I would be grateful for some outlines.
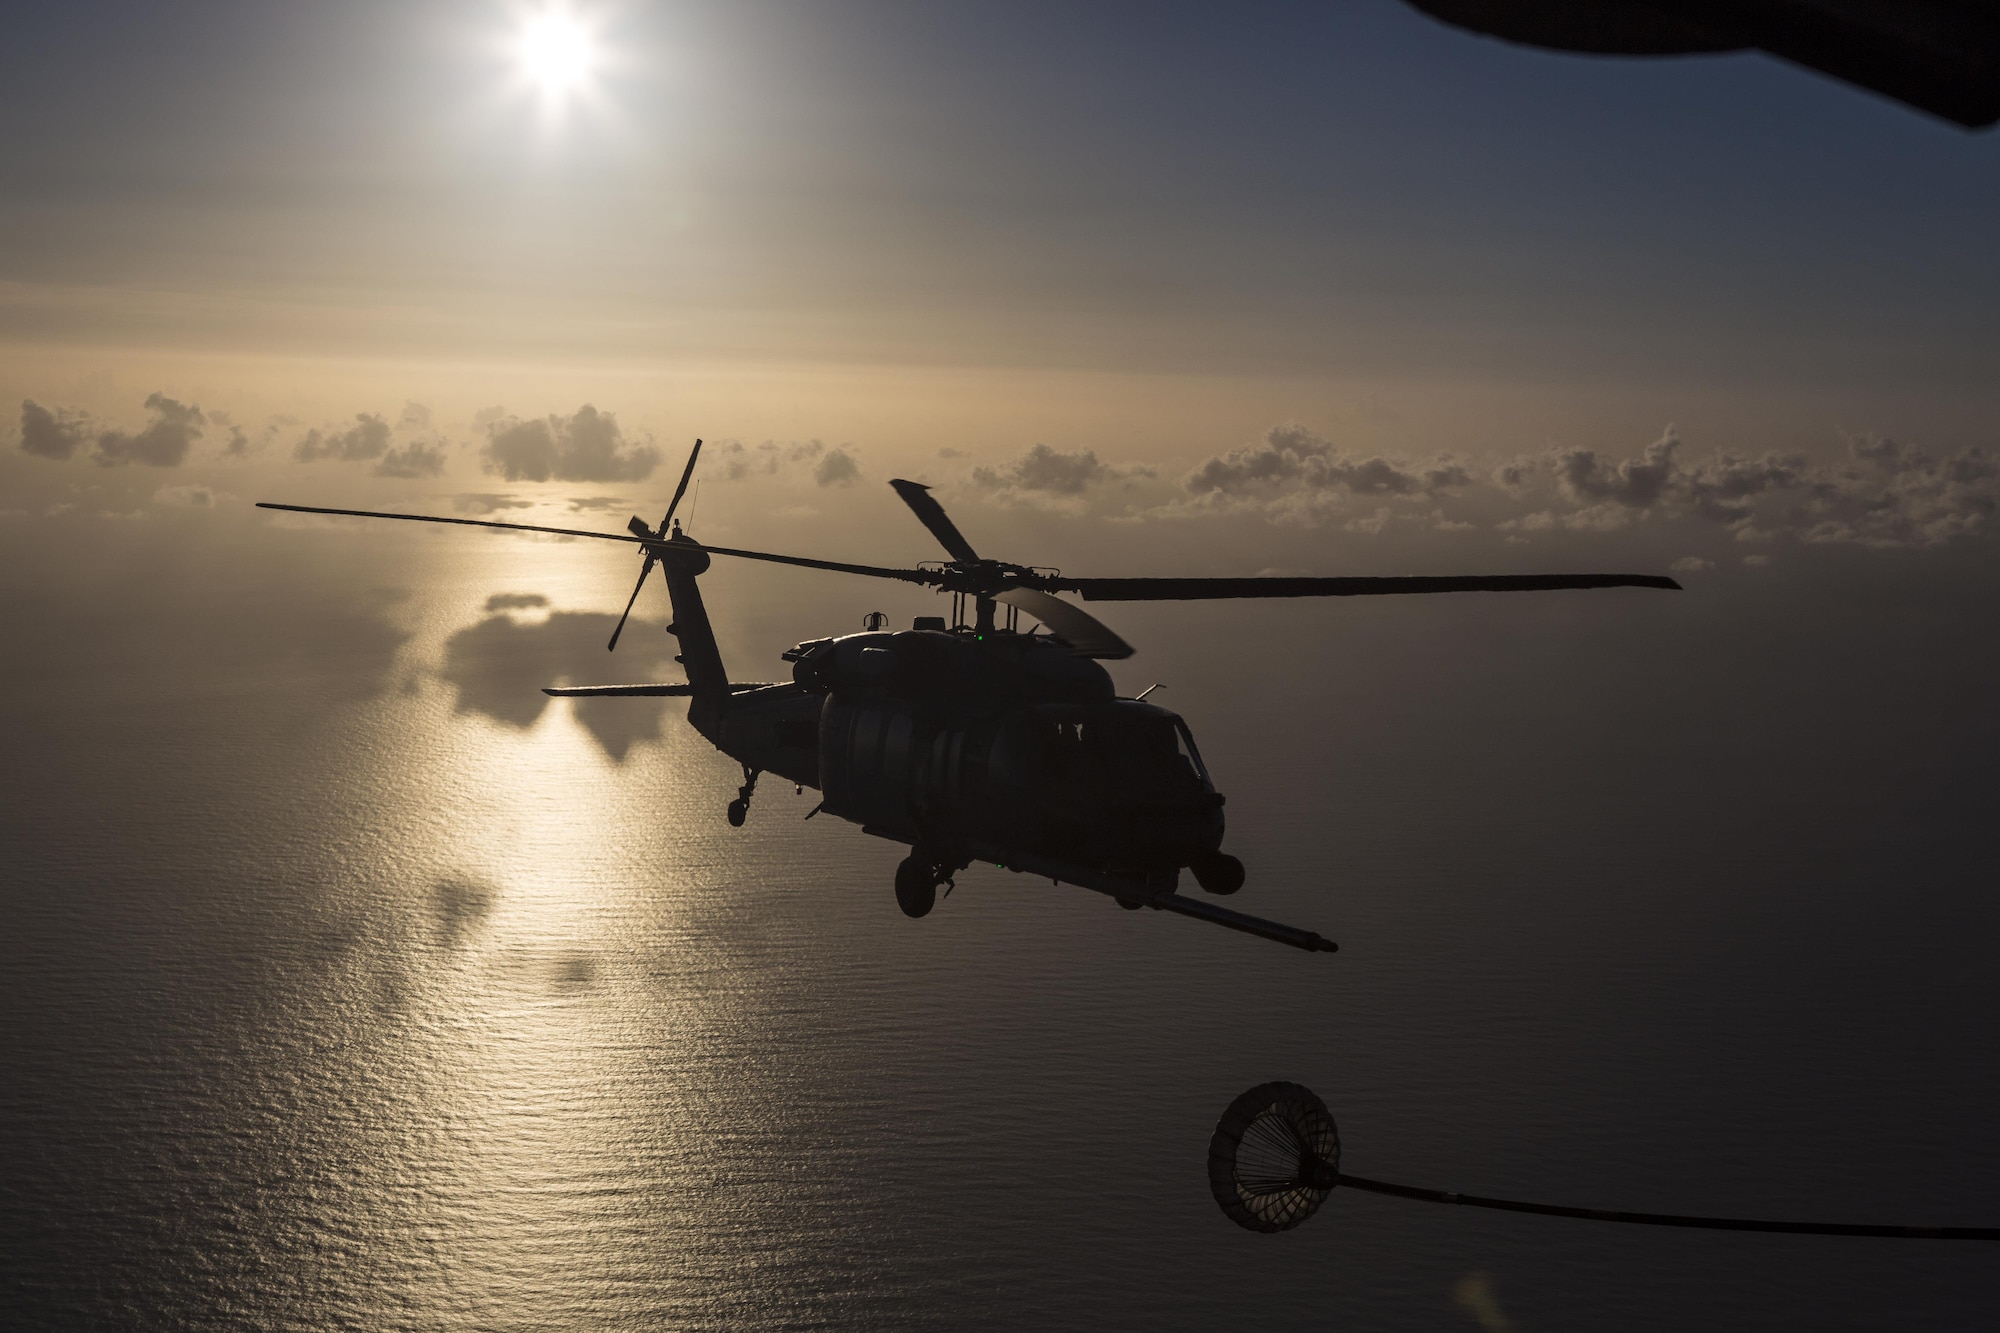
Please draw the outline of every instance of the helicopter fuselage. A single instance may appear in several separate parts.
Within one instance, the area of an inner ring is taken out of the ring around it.
[[[1045,635],[926,628],[900,632],[870,632],[802,643],[784,655],[793,665],[793,682],[744,691],[689,711],[696,728],[749,770],[768,772],[823,792],[822,811],[917,848],[949,868],[976,860],[1052,859],[1161,888],[1172,888],[1180,868],[1216,855],[1223,832],[1222,804],[1184,722],[1166,708],[1118,697],[1104,668]]]

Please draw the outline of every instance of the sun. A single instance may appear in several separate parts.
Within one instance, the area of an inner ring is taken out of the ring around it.
[[[592,33],[573,15],[561,9],[550,9],[528,18],[518,33],[514,51],[521,72],[549,97],[556,98],[578,90],[587,82],[599,59]]]

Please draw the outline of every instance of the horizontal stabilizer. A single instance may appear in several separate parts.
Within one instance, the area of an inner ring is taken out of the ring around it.
[[[557,697],[691,697],[694,692],[693,686],[686,683],[665,683],[563,687],[544,687],[543,693]],[[728,688],[732,694],[775,687],[768,683],[732,683]]]
[[[1253,916],[1075,864],[975,843],[971,849],[975,858],[1012,870],[1100,892],[1128,903],[1176,913],[1310,952],[1337,952],[1337,943],[1309,930]],[[864,832],[876,832],[864,825]]]

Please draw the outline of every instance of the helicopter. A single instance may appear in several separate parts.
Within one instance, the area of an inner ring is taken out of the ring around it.
[[[1232,896],[1247,882],[1244,864],[1222,849],[1225,803],[1184,719],[1144,697],[1119,697],[1103,661],[1128,659],[1135,650],[1106,625],[1057,593],[1075,593],[1086,601],[1161,601],[1681,586],[1668,576],[1628,574],[1360,577],[1081,578],[980,556],[924,484],[899,478],[888,483],[950,558],[909,567],[876,566],[701,544],[674,520],[701,453],[698,439],[658,527],[634,515],[625,534],[485,520],[260,502],[258,507],[305,513],[440,523],[618,541],[637,545],[641,570],[607,647],[613,651],[654,568],[664,576],[685,682],[547,687],[557,697],[687,697],[693,729],[742,766],[743,782],[726,811],[731,826],[744,825],[760,776],[769,773],[822,796],[807,818],[824,813],[912,849],[895,871],[895,900],[907,917],[922,918],[975,860],[1107,894],[1125,908],[1170,911],[1309,951],[1333,952],[1338,945],[1314,932],[1242,913],[1176,892],[1184,869],[1209,896]],[[729,679],[697,580],[718,555],[928,586],[952,597],[952,616],[917,616],[908,630],[890,630],[881,612],[869,614],[863,632],[806,640],[783,653],[791,680],[750,684]]]

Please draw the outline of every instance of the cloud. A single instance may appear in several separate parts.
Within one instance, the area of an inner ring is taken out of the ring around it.
[[[1558,504],[1500,524],[1510,530],[1610,531],[1637,522],[1690,522],[1717,526],[1741,541],[1795,540],[1808,543],[1843,543],[1885,548],[1926,548],[1987,530],[2000,500],[2000,460],[1976,446],[1943,455],[1875,435],[1849,439],[1843,461],[1817,464],[1800,455],[1772,453],[1747,458],[1720,451],[1704,459],[1685,460],[1677,434],[1671,428],[1632,458],[1608,459],[1589,449],[1556,450],[1540,463]],[[1535,464],[1524,462],[1502,469],[1496,480],[1523,499],[1535,493]]]
[[[1884,548],[1926,548],[1991,530],[2000,502],[2000,455],[1976,446],[1942,452],[1875,435],[1853,436],[1834,460],[1775,450],[1752,455],[1721,450],[1694,456],[1672,426],[1631,454],[1570,446],[1505,462],[1479,477],[1447,456],[1428,460],[1347,455],[1300,426],[1279,426],[1251,445],[1209,458],[1182,479],[1189,498],[1140,515],[1167,518],[1245,511],[1278,523],[1333,524],[1357,533],[1381,532],[1392,523],[1421,523],[1437,531],[1491,528],[1517,544],[1543,533],[1611,533],[1641,525],[1707,531],[1736,542],[1842,543]],[[1078,484],[1090,460],[1070,457],[1068,472],[1048,468],[1044,485]],[[1038,476],[1017,464],[1015,475],[981,468],[974,479],[986,485]],[[1718,553],[1685,557],[1714,564]]]
[[[1400,463],[1381,457],[1360,458],[1343,453],[1333,444],[1297,425],[1273,427],[1261,442],[1212,457],[1188,473],[1182,484],[1193,496],[1271,496],[1277,493],[1408,497],[1431,496],[1467,487],[1473,479],[1464,467],[1447,458],[1422,464]]]
[[[972,484],[986,490],[1024,492],[1053,496],[1077,496],[1099,483],[1154,475],[1152,469],[1138,465],[1113,465],[1102,462],[1093,450],[1069,452],[1059,451],[1044,443],[1037,443],[1012,462],[1000,468],[976,468],[971,476]]]
[[[1849,440],[1849,462],[1807,478],[1807,494],[1792,516],[1804,540],[1811,542],[1842,542],[1881,547],[1931,547],[1988,529],[2000,498],[2000,460],[1976,447],[1940,456],[1881,437],[1865,436]]]
[[[154,492],[153,503],[166,506],[189,508],[213,508],[222,498],[229,498],[226,492],[220,492],[209,486],[183,485],[160,488]]]
[[[501,510],[527,508],[532,507],[533,502],[507,494],[493,493],[459,493],[451,497],[454,510],[459,513],[474,514],[490,514]]]
[[[326,459],[345,461],[362,461],[381,458],[388,449],[392,429],[383,417],[366,413],[356,415],[356,425],[343,432],[323,432],[317,429],[312,430],[294,447],[294,455],[300,462],[310,462]]]
[[[752,448],[734,440],[711,441],[706,455],[713,466],[719,463],[724,479],[738,482],[753,475],[775,476],[795,468],[811,468],[816,481],[822,486],[844,484],[860,478],[859,468],[851,454],[852,446],[843,446],[829,451],[821,440],[781,443],[768,440]],[[837,455],[845,461],[828,462]]]
[[[615,418],[586,404],[570,417],[551,416],[523,421],[510,418],[487,424],[489,440],[483,452],[486,470],[502,474],[509,481],[548,481],[613,482],[642,480],[651,475],[660,460],[660,452],[649,444],[625,444]]]
[[[631,502],[621,496],[601,496],[573,497],[569,499],[568,506],[571,512],[599,512],[628,507]]]
[[[82,414],[59,407],[52,411],[31,400],[23,400],[21,414],[21,435],[20,448],[31,455],[61,461],[72,457],[88,435],[88,421]]]
[[[490,596],[485,603],[485,610],[490,613],[513,609],[529,609],[549,606],[549,599],[544,595],[533,593],[501,593]]]
[[[98,436],[95,460],[101,466],[120,466],[135,463],[158,467],[175,467],[184,461],[192,444],[202,437],[205,418],[198,406],[185,404],[156,392],[146,399],[145,406],[153,415],[153,420],[136,435],[109,429]]]
[[[822,487],[853,484],[861,475],[859,467],[847,449],[843,447],[830,450],[821,457],[814,470],[815,483]]]
[[[446,450],[441,442],[426,443],[419,441],[409,443],[400,448],[390,449],[380,459],[373,470],[374,475],[399,478],[416,478],[442,475],[446,459]]]
[[[1740,522],[1750,515],[1757,497],[1799,486],[1809,469],[1803,456],[1768,454],[1751,460],[1721,453],[1687,467],[1677,456],[1682,443],[1671,426],[1661,437],[1632,458],[1608,462],[1590,449],[1557,451],[1549,462],[1563,497],[1586,508],[1606,504],[1634,512],[1661,508],[1723,524]],[[1603,516],[1600,526],[1617,526]]]

